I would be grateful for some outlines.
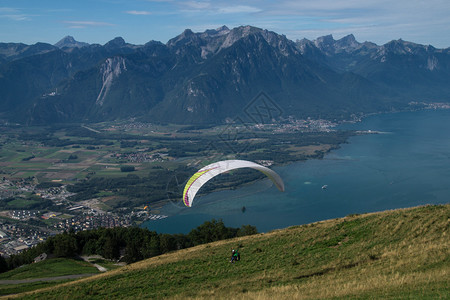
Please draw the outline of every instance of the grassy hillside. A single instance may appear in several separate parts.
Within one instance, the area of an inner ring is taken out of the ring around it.
[[[284,229],[264,234],[217,242],[167,254],[88,278],[27,294],[16,295],[15,297],[27,299],[144,299],[172,298],[177,299],[196,298],[251,299],[271,299],[364,298],[450,298],[450,242],[449,233],[450,205],[439,205],[352,216]],[[240,248],[241,261],[234,264],[229,263],[229,256],[232,248]]]
[[[70,259],[60,258],[55,258],[53,259],[48,259],[40,262],[27,265],[0,274],[0,295],[14,294],[26,291],[30,291],[45,287],[53,286],[60,283],[69,281],[75,279],[70,277],[70,275],[81,276],[87,276],[91,274],[99,273],[98,269],[88,262]],[[36,281],[41,278],[54,278],[49,281]]]
[[[59,258],[55,258],[42,261],[41,262],[23,266],[4,273],[0,273],[0,280],[17,280],[37,278],[50,277],[62,276],[76,274],[95,273],[99,273],[98,269],[91,264],[87,262],[70,259]]]

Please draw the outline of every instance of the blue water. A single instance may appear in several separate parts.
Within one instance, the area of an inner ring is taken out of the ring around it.
[[[145,222],[144,226],[161,233],[186,233],[207,220],[222,219],[227,226],[236,227],[246,224],[255,225],[260,232],[327,219],[342,217],[349,214],[371,212],[429,204],[450,203],[450,110],[429,110],[414,112],[405,112],[370,116],[359,123],[341,125],[341,129],[368,130],[379,131],[384,133],[355,136],[339,149],[331,152],[323,160],[311,160],[273,168],[284,180],[286,188],[284,193],[279,192],[268,179],[235,190],[217,192],[195,199],[194,207],[190,208],[169,204],[161,212],[171,216],[163,220]],[[244,214],[241,209],[242,205],[247,208]],[[327,185],[327,189],[322,189],[322,185]]]

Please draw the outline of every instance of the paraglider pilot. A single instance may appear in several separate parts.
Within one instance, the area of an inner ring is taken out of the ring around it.
[[[239,261],[240,259],[240,255],[238,251],[233,249],[232,252],[231,258],[230,262],[233,263],[236,261]]]

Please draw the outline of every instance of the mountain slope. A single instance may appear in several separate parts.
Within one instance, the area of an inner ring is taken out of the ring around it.
[[[56,47],[49,44],[43,43],[37,43],[33,45],[27,45],[20,43],[0,43],[0,61],[6,62],[24,58],[27,57],[45,53],[53,51],[57,49]]]
[[[284,229],[264,234],[223,241],[182,250],[143,261],[107,273],[33,293],[17,295],[20,299],[46,299],[60,298],[81,299],[87,297],[91,299],[172,298],[213,298],[254,299],[283,298],[287,299],[348,298],[439,298],[448,296],[448,274],[450,270],[449,229],[450,204],[437,206],[429,206],[353,216]],[[240,248],[241,261],[230,265],[229,256],[232,248]]]
[[[59,88],[60,94],[55,98],[35,102],[29,116],[32,123],[44,123],[49,119],[60,122],[81,120],[91,122],[136,116],[140,116],[150,121],[181,123],[222,123],[227,119],[234,118],[262,91],[269,95],[285,114],[305,118],[310,116],[315,117],[344,118],[355,112],[369,112],[389,109],[383,102],[388,98],[388,93],[362,77],[351,73],[340,74],[327,67],[305,58],[300,54],[295,43],[275,33],[248,26],[231,29],[224,28],[199,34],[187,30],[164,45],[153,43],[128,54],[124,53],[108,58],[100,64],[84,73],[85,76],[75,76]],[[123,41],[114,44],[125,46]]]
[[[348,111],[365,111],[367,105],[370,111],[382,108],[376,106],[380,104],[379,98],[385,97],[384,93],[380,93],[375,86],[358,75],[347,73],[343,76],[328,68],[323,67],[308,60],[299,55],[296,48],[281,37],[278,42],[272,43],[260,32],[256,32],[238,40],[201,65],[196,73],[198,76],[188,79],[183,87],[176,96],[170,96],[164,104],[173,109],[164,109],[171,114],[175,108],[181,108],[178,114],[187,118],[188,123],[199,119],[203,120],[208,117],[210,122],[236,116],[238,112],[243,110],[260,91],[264,91],[280,108],[285,115],[292,115],[305,118],[309,116],[320,117],[336,117],[341,114],[348,115]],[[358,93],[359,88],[364,89],[364,94]],[[284,42],[283,47],[278,46]],[[357,98],[357,103],[352,102]]]
[[[418,99],[428,101],[450,101],[450,49],[437,49],[431,46],[425,46],[401,40],[395,40],[381,46],[368,42],[361,43],[357,42],[354,36],[350,35],[338,40],[330,36],[321,37],[314,41],[302,40],[297,42],[298,47],[305,56],[313,60],[329,66],[333,69],[352,72],[359,75],[384,88],[397,91],[400,97],[408,99]]]

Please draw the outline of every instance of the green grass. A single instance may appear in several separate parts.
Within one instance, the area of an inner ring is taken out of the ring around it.
[[[449,229],[450,205],[439,205],[353,216],[293,227],[282,230],[203,245],[163,255],[95,276],[19,297],[26,299],[159,299],[181,299],[191,298],[200,299],[319,299],[326,298],[341,299],[428,298],[432,299],[449,297],[450,248]],[[229,264],[230,249],[238,247],[241,253],[241,261],[234,264]]]
[[[98,205],[99,208],[105,211],[111,211],[112,209],[112,207],[108,205],[109,204],[103,202],[99,202]]]
[[[99,271],[89,263],[82,261],[70,259],[56,258],[52,259],[45,260],[41,262],[23,266],[4,273],[0,273],[0,280],[15,280],[61,276],[77,274],[99,273]]]
[[[97,197],[103,197],[114,196],[115,194],[114,192],[110,191],[102,191],[96,194]]]
[[[21,293],[34,290],[53,286],[70,281],[71,280],[55,280],[57,281],[41,282],[37,282],[25,283],[15,284],[1,285],[0,283],[0,296]]]
[[[50,218],[48,219],[41,219],[42,222],[49,226],[53,226],[53,225],[58,223],[62,220],[59,218]]]
[[[16,199],[9,202],[8,201],[8,205],[13,207],[17,209],[21,209],[21,208],[25,209],[31,205],[38,203],[38,201],[37,200],[33,200],[17,198]]]

